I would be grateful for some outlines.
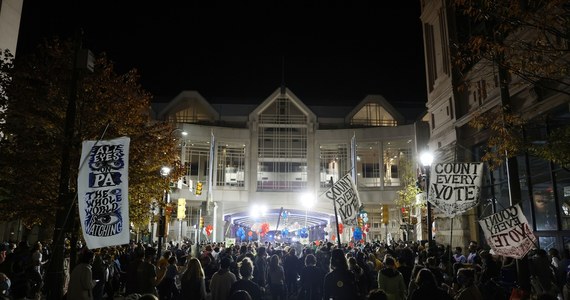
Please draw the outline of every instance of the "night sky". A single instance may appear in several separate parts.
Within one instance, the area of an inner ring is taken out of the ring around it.
[[[279,87],[282,81],[305,103],[311,105],[356,105],[368,94],[381,94],[396,107],[403,103],[425,107],[426,97],[425,73],[419,1],[383,1],[379,4],[352,4],[339,1],[319,1],[296,4],[274,1],[262,4],[251,1],[237,1],[230,5],[205,3],[224,3],[219,1],[191,2],[185,6],[174,1],[55,1],[25,0],[24,5],[17,54],[29,52],[44,36],[70,36],[76,23],[84,30],[84,45],[96,53],[106,52],[120,73],[133,68],[140,70],[142,86],[158,98],[171,98],[184,90],[196,90],[212,103],[259,103]]]

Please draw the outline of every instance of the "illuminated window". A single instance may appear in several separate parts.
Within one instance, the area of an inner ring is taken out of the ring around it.
[[[217,163],[216,182],[217,186],[238,187],[244,187],[245,177],[245,145],[241,144],[235,144],[219,142],[217,148],[218,148],[217,155]]]
[[[320,184],[321,188],[330,187],[330,180],[332,176],[334,182],[336,182],[339,178],[343,176],[348,172],[349,168],[348,152],[348,148],[346,144],[328,144],[320,146]]]
[[[266,191],[277,190],[281,191],[286,190],[298,190],[305,189],[307,185],[307,116],[293,103],[287,98],[280,98],[276,100],[260,114],[258,126],[258,166],[257,189]]]
[[[398,126],[397,122],[392,115],[387,112],[380,104],[376,103],[366,103],[352,118],[350,124],[352,125],[373,126],[377,127],[394,126]]]

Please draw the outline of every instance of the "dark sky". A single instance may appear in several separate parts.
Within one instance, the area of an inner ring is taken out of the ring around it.
[[[53,1],[25,0],[22,17],[18,53],[25,53],[43,37],[53,35],[70,36],[76,23],[83,29],[85,45],[95,53],[106,52],[121,73],[134,67],[140,71],[142,86],[156,96],[170,98],[187,89],[195,89],[211,102],[236,102],[259,103],[280,86],[284,74],[285,84],[304,102],[311,105],[330,104],[355,105],[368,94],[380,94],[393,104],[416,103],[422,107],[426,100],[425,75],[419,2],[413,1],[375,1],[381,4],[352,4],[339,1],[308,1],[301,4],[281,4],[277,1],[265,1],[272,4],[256,4],[252,1],[227,1],[230,5],[199,3],[225,3],[218,1],[190,2],[184,6],[177,1]]]

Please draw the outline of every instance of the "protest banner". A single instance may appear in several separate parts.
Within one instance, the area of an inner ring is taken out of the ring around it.
[[[479,223],[483,230],[487,242],[491,249],[491,254],[500,255],[519,259],[525,256],[536,244],[536,238],[532,232],[519,204],[507,208],[499,212],[479,220]]]
[[[336,203],[337,211],[342,223],[346,225],[355,225],[361,204],[356,187],[352,179],[351,175],[348,173],[337,181],[332,184],[334,185],[321,195],[322,200],[335,201]]]
[[[428,199],[427,200],[447,216],[452,217],[456,215],[461,214],[478,204],[480,196],[483,170],[483,163],[440,163],[432,166],[430,174]]]
[[[106,141],[84,141],[82,145],[81,163],[79,167],[78,182],[78,205],[83,234],[87,247],[92,249],[110,246],[128,244],[130,236],[129,229],[128,187],[128,167],[130,138],[124,137]]]

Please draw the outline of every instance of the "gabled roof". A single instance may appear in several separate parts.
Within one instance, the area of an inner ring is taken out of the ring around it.
[[[184,91],[179,94],[163,108],[158,112],[158,119],[163,120],[165,119],[165,116],[170,115],[175,111],[179,111],[188,107],[188,102],[194,101],[198,103],[202,107],[206,109],[208,113],[212,116],[212,119],[217,120],[219,119],[219,115],[218,111],[214,109],[208,101],[199,93],[196,91],[190,90],[188,91]]]
[[[368,95],[345,117],[345,121],[348,125],[351,119],[353,118],[355,114],[359,112],[366,104],[371,103],[376,103],[383,107],[398,123],[398,124],[402,124],[406,121],[403,115],[398,111],[381,95]]]
[[[257,115],[258,115],[271,105],[274,101],[280,97],[285,96],[295,105],[299,108],[299,110],[306,114],[309,120],[316,121],[316,116],[312,110],[307,106],[292,92],[287,88],[278,88],[268,97],[255,109],[250,113],[249,118],[251,120],[257,119]]]

